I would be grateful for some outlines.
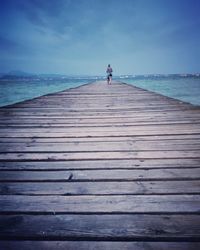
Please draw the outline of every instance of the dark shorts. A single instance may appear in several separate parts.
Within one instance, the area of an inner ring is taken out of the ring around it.
[[[107,79],[109,79],[109,77],[113,77],[112,76],[111,72],[109,75],[108,73]]]

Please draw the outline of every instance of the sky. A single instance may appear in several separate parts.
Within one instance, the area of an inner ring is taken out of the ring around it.
[[[80,75],[104,75],[107,65],[111,64],[114,75],[128,74],[200,73],[200,0],[194,0],[0,0],[0,72],[7,72],[13,70],[19,70],[31,73],[54,73]]]

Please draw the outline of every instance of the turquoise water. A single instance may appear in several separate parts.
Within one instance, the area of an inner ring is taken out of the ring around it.
[[[184,78],[174,79],[169,77],[169,80],[168,78],[160,79],[136,79],[132,78],[128,79],[123,79],[123,82],[135,85],[135,86],[155,92],[159,93],[163,95],[177,99],[186,102],[188,102],[194,105],[200,105],[200,78]]]
[[[91,79],[52,79],[47,80],[37,79],[15,80],[11,79],[13,80],[0,80],[0,106],[3,106],[16,103],[19,102],[30,99],[47,94],[61,91],[67,89],[77,87],[86,83],[91,82]]]
[[[50,78],[44,79],[40,78],[36,79],[30,79],[28,78],[23,80],[17,79],[0,79],[0,106],[3,106],[19,102],[37,97],[43,95],[60,91],[71,88],[77,87],[84,84],[97,80],[96,78],[83,78],[73,79],[63,78],[59,78]],[[170,77],[157,77],[159,78],[146,77],[137,78],[132,77],[124,78],[118,78],[116,79],[126,83],[132,84],[141,88],[156,92],[179,100],[191,103],[195,105],[200,105],[200,77],[180,77],[176,78]]]

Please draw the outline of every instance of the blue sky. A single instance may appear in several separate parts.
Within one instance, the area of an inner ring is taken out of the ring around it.
[[[115,74],[183,73],[195,73],[200,72],[200,0],[194,0],[50,0],[0,0],[0,72],[6,72],[12,70],[19,70],[34,73],[90,74],[88,75],[103,74],[108,63],[112,66]]]

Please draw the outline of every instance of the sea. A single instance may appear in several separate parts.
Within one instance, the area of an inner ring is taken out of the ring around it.
[[[80,86],[84,84],[99,80],[107,80],[102,76],[89,76],[69,77],[65,76],[49,77],[25,77],[13,76],[11,77],[0,77],[0,107],[12,104],[44,95],[51,93],[53,93]],[[186,102],[199,106],[200,104],[200,74],[190,75],[192,74],[178,75],[126,75],[114,77],[114,79],[126,83],[148,90],[161,94],[165,96],[171,97],[181,101]]]

